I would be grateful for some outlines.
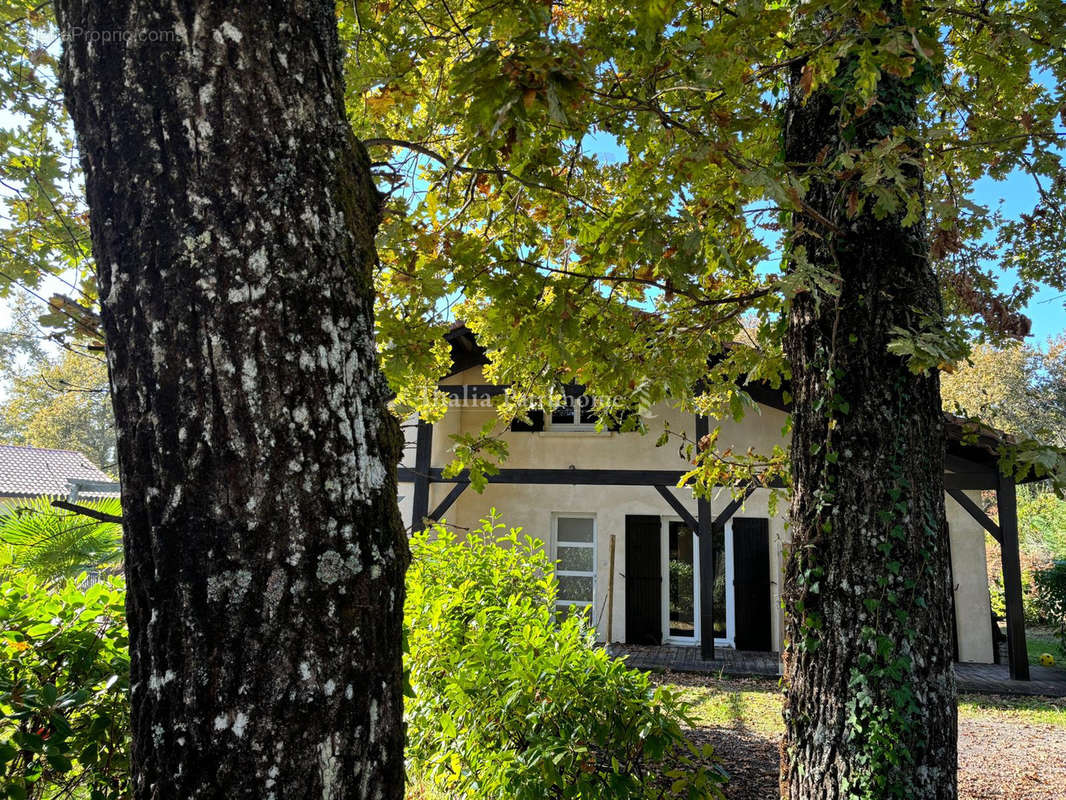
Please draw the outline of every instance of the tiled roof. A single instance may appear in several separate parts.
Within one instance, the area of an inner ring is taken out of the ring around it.
[[[0,445],[0,496],[28,497],[41,495],[66,496],[70,489],[69,480],[109,481],[113,479],[91,463],[83,454],[75,451],[4,445]]]

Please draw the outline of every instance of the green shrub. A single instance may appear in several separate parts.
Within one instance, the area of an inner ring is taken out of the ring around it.
[[[115,800],[128,796],[129,707],[128,703],[128,642],[124,617],[124,585],[119,578],[82,590],[74,579],[47,590],[23,574],[0,586],[0,796],[14,800],[48,798],[83,798],[87,800]]]
[[[1043,616],[1055,627],[1055,632],[1059,639],[1062,651],[1066,654],[1066,560],[1058,560],[1050,568],[1036,572],[1033,577]]]
[[[86,571],[115,570],[122,556],[122,527],[114,522],[105,522],[52,507],[50,498],[36,498],[21,501],[17,504],[3,509],[0,513],[0,571],[6,579],[8,574],[25,572],[31,574],[44,584],[70,579]],[[116,516],[121,514],[120,500],[116,498],[82,503],[87,507],[99,512]]]
[[[417,535],[412,542],[413,560],[407,579],[408,664],[413,692],[407,703],[408,759],[411,773],[458,797],[540,800],[547,798],[602,798],[721,797],[722,772],[710,764],[710,752],[698,753],[685,738],[686,706],[666,688],[653,688],[645,674],[630,670],[597,646],[584,615],[575,614],[558,621],[555,614],[556,587],[552,567],[539,542],[502,528],[494,514],[461,542],[454,534],[439,526]]]
[[[408,757],[412,774],[454,796],[524,800],[551,798],[720,798],[724,776],[707,751],[694,750],[684,735],[686,707],[668,688],[653,688],[645,674],[629,670],[597,646],[584,614],[557,621],[555,614],[556,582],[540,543],[511,531],[499,537],[495,517],[461,542],[441,527],[419,535],[412,542],[415,559],[408,576],[408,665],[414,692],[407,705]],[[0,587],[0,798],[35,800],[118,800],[129,796],[128,642],[124,621],[124,586],[118,578],[82,590],[83,576],[47,587],[20,573]]]
[[[1019,487],[1018,504],[1018,517],[1020,538],[1023,551],[1045,554],[1052,559],[1066,559],[1066,500],[1060,498],[1044,486],[1039,485]]]

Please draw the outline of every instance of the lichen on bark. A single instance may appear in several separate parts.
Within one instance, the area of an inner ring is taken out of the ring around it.
[[[401,441],[377,364],[373,334],[373,239],[381,210],[365,151],[353,138],[344,114],[342,73],[334,3],[230,4],[193,0],[162,4],[138,0],[58,0],[57,18],[64,35],[62,78],[84,166],[116,418],[125,528],[132,671],[134,793],[139,798],[403,797],[401,631],[406,542],[396,506],[395,469]],[[127,35],[110,42],[93,41],[91,32],[119,28]]]

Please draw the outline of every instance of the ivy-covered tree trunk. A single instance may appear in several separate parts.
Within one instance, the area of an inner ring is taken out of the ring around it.
[[[136,798],[402,798],[401,633],[406,544],[396,505],[395,466],[401,444],[374,353],[372,271],[380,198],[370,179],[368,158],[346,123],[334,2],[227,3],[204,0],[57,0],[58,21],[64,36],[63,82],[83,158],[118,434],[132,659],[133,775]]]
[[[797,296],[791,307],[786,347],[791,362],[794,403],[791,457],[793,474],[792,545],[785,581],[786,625],[786,735],[783,748],[782,795],[793,800],[833,800],[837,798],[954,798],[956,794],[956,717],[947,532],[943,496],[943,422],[936,371],[916,375],[888,345],[899,332],[935,328],[941,317],[941,302],[923,223],[905,224],[903,209],[877,215],[857,178],[825,167],[847,149],[858,155],[888,140],[896,126],[915,127],[920,77],[881,76],[876,103],[859,116],[843,118],[843,89],[838,82],[807,94],[809,77],[800,65],[793,71],[784,156],[810,178],[807,213],[796,214],[797,239],[811,265],[838,276],[839,293],[811,291]],[[922,197],[921,153],[905,140],[897,152],[912,195]],[[843,64],[835,81],[848,80],[853,71]]]

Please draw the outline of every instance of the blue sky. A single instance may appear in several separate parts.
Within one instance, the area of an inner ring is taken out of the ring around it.
[[[1019,214],[1033,209],[1035,190],[1031,177],[1015,172],[1003,181],[995,181],[985,176],[975,186],[973,195],[976,202],[994,208],[999,205],[1005,217],[1016,218]],[[1038,344],[1043,342],[1050,336],[1066,333],[1066,293],[1044,286],[1030,301],[1024,310],[1033,322],[1030,342]],[[1009,290],[1010,276],[1005,274],[1001,280],[1001,288]]]
[[[1031,177],[1017,171],[1001,182],[985,177],[976,183],[972,196],[974,202],[994,209],[999,207],[1005,218],[1013,218],[1033,208],[1036,192]],[[1043,286],[1025,307],[1025,312],[1032,321],[1032,331],[1027,343],[1038,345],[1044,343],[1049,337],[1066,333],[1066,293]],[[625,159],[624,150],[613,137],[605,134],[594,134],[586,137],[582,144],[588,151],[605,160],[617,161]],[[1000,281],[1001,289],[1008,294],[1012,287],[1012,275],[1004,273]],[[776,271],[777,260],[764,264],[765,272]]]

